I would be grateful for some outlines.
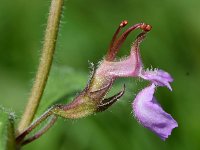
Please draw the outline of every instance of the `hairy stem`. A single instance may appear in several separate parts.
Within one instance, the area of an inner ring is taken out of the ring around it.
[[[51,110],[55,108],[53,107],[49,109],[36,120],[28,127],[21,133],[16,137],[16,142],[17,144],[21,143],[22,140],[31,132],[32,132],[33,128],[34,129],[40,124],[44,121],[51,115],[52,115],[52,111]]]
[[[64,1],[65,0],[52,0],[47,24],[46,30],[44,38],[44,42],[42,52],[38,69],[35,79],[35,81],[32,88],[30,96],[23,115],[21,120],[19,124],[18,131],[20,133],[22,132],[29,126],[33,119],[38,107],[44,90],[48,77],[53,58],[54,51],[55,49],[56,43],[59,27],[59,25],[61,17],[62,8]]]
[[[39,131],[34,135],[31,137],[30,137],[22,142],[22,146],[32,142],[40,137],[45,133],[49,130],[48,129],[52,127],[58,118],[58,117],[54,115],[50,121],[45,125],[47,126],[45,126]]]

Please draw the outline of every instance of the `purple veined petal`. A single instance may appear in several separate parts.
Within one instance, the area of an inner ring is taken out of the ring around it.
[[[159,136],[162,140],[165,140],[171,133],[173,129],[173,128],[178,127],[178,126],[177,122],[173,119],[171,115],[165,112],[160,105],[156,100],[153,95],[155,91],[155,87],[157,87],[153,84],[139,92],[134,101],[132,105],[133,106],[134,114],[134,115],[140,124],[149,129]]]
[[[156,85],[161,86],[167,86],[172,92],[172,89],[169,83],[170,82],[174,81],[173,80],[173,79],[170,74],[164,71],[159,69],[154,69],[156,70],[148,70],[146,71],[142,70],[139,76],[144,79],[147,80],[151,81],[152,82]]]

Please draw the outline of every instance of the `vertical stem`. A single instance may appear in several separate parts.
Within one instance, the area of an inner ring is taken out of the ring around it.
[[[20,133],[29,126],[33,119],[36,112],[42,96],[48,77],[53,58],[54,51],[55,49],[56,43],[59,27],[59,25],[61,17],[62,8],[64,1],[65,0],[52,0],[47,24],[46,30],[44,38],[44,42],[40,61],[34,84],[32,88],[30,97],[26,106],[25,111],[19,124],[18,131]]]

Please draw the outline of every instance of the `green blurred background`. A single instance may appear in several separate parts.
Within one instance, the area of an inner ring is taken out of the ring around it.
[[[159,88],[157,94],[158,100],[166,111],[172,114],[179,124],[179,127],[175,129],[169,139],[165,142],[161,141],[157,136],[139,125],[132,115],[131,103],[138,91],[142,89],[143,85],[140,81],[132,79],[124,79],[117,83],[120,87],[122,82],[127,82],[127,90],[125,96],[108,111],[79,120],[66,120],[60,119],[50,131],[38,140],[24,147],[24,150],[44,149],[55,150],[121,150],[170,150],[200,150],[200,100],[199,96],[200,92],[200,41],[200,20],[199,16],[200,12],[200,0],[157,0],[151,1],[143,0],[139,1],[133,0],[103,0],[99,1],[89,0],[67,0],[65,4],[57,46],[53,66],[60,68],[71,67],[74,71],[74,76],[77,76],[77,80],[81,78],[79,82],[75,80],[72,84],[79,89],[83,88],[87,80],[88,69],[89,65],[88,60],[97,64],[105,54],[109,43],[114,32],[120,21],[127,19],[130,25],[140,22],[146,22],[154,27],[141,47],[143,61],[146,67],[156,67],[161,68],[171,73],[174,78],[174,82],[172,84],[173,92],[169,92],[166,88]],[[38,64],[42,42],[50,0],[31,0],[33,1],[21,0],[10,1],[4,0],[0,0],[0,105],[16,111],[18,121],[25,106]],[[127,55],[129,51],[131,43],[140,31],[136,31],[126,40],[118,56]],[[71,80],[70,78],[62,79],[58,78],[55,82],[54,87],[59,92],[60,88],[56,84],[57,80]],[[43,104],[45,104],[45,98],[43,98]],[[71,86],[67,85],[66,90]],[[63,86],[61,90],[65,90]]]

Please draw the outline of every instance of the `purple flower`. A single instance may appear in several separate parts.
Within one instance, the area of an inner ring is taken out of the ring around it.
[[[123,27],[127,25],[127,21],[122,21],[115,33],[110,44],[108,51],[105,57],[101,62],[96,70],[94,70],[90,79],[87,85],[83,91],[70,103],[65,105],[61,105],[57,106],[53,113],[66,118],[72,118],[74,119],[84,117],[88,115],[103,111],[109,108],[113,104],[121,97],[122,97],[125,91],[125,87],[123,87],[121,91],[114,95],[108,98],[105,98],[108,92],[111,88],[115,80],[120,77],[139,77],[149,81],[151,85],[142,90],[136,97],[133,103],[134,114],[137,119],[144,127],[148,128],[154,132],[164,140],[171,134],[172,129],[178,126],[175,120],[169,114],[165,112],[157,102],[153,96],[156,86],[165,86],[172,90],[170,84],[173,80],[169,73],[159,69],[149,70],[145,70],[142,63],[139,46],[146,36],[147,32],[151,30],[151,26],[147,24],[143,23],[136,24],[127,29],[127,30],[118,37],[119,32]],[[119,60],[116,60],[116,56],[121,46],[131,32],[136,29],[140,29],[143,31],[137,37],[131,48],[129,56]]]
[[[95,113],[104,111],[117,101],[118,99],[122,97],[125,91],[125,84],[121,91],[112,96],[107,98],[106,96],[113,84],[115,80],[120,77],[139,77],[144,79],[150,81],[150,85],[139,92],[134,101],[133,104],[134,115],[138,122],[155,133],[164,141],[171,133],[173,129],[178,126],[177,122],[173,119],[171,115],[165,112],[158,103],[153,95],[155,91],[156,86],[166,86],[172,91],[170,84],[173,80],[169,73],[162,70],[157,69],[151,70],[144,70],[140,54],[139,46],[145,37],[147,32],[151,30],[151,26],[147,24],[143,23],[139,23],[132,26],[125,31],[122,35],[118,37],[119,32],[123,27],[127,25],[127,21],[122,21],[116,31],[113,37],[111,42],[107,53],[105,57],[101,62],[96,70],[92,67],[92,73],[90,78],[86,86],[73,100],[73,101],[67,104],[58,104],[54,105],[50,108],[34,122],[23,132],[16,138],[16,141],[21,144],[23,144],[32,141],[40,136],[44,133],[53,125],[56,120],[58,116],[69,119],[77,119],[82,118]],[[131,48],[130,55],[127,57],[120,60],[116,60],[116,55],[124,41],[125,41],[128,35],[135,29],[140,29],[143,31],[137,37],[134,43]],[[53,116],[49,123],[43,129],[38,132],[33,136],[23,141],[24,137],[43,121],[52,114]]]
[[[163,140],[165,140],[170,135],[173,128],[178,127],[178,126],[177,122],[173,119],[171,115],[167,113],[162,109],[160,105],[156,100],[154,96],[154,94],[156,86],[153,84],[152,84],[141,91],[139,93],[136,97],[133,103],[133,106],[134,114],[139,123],[143,125],[145,127],[149,129],[155,133]]]
[[[178,126],[177,122],[170,115],[164,111],[153,96],[156,86],[166,86],[172,91],[170,84],[173,80],[170,74],[164,71],[159,69],[149,70],[144,70],[144,69],[140,55],[139,47],[141,42],[142,42],[146,35],[146,30],[143,29],[148,26],[148,29],[152,29],[149,26],[144,24],[142,29],[145,31],[138,35],[134,43],[131,48],[130,55],[127,57],[119,61],[113,60],[121,44],[119,41],[123,42],[125,40],[117,39],[113,45],[110,49],[107,55],[106,59],[103,60],[96,72],[98,76],[103,76],[108,79],[114,79],[118,77],[140,77],[151,82],[151,86],[144,89],[137,95],[133,103],[134,114],[137,119],[144,127],[148,128],[157,134],[161,139],[165,140],[171,133],[172,129]],[[125,31],[121,37],[125,39],[127,35]]]

